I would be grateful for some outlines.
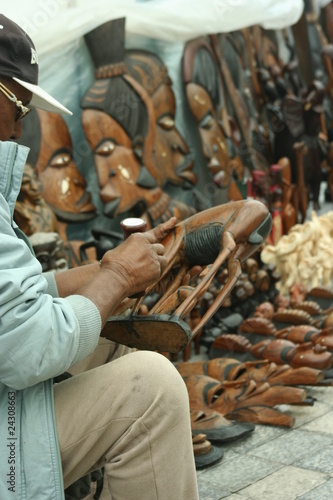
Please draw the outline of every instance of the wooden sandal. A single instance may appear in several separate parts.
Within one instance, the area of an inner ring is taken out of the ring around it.
[[[207,438],[212,441],[223,442],[228,442],[233,441],[239,438],[242,438],[254,431],[255,427],[251,424],[241,424],[228,420],[221,414],[215,411],[205,407],[204,411],[202,410],[191,410],[191,422],[192,434],[202,433],[206,434]]]
[[[243,406],[235,407],[235,405],[229,404],[229,411],[224,415],[226,419],[235,420],[239,422],[244,422],[256,424],[278,425],[279,426],[291,427],[295,424],[293,417],[286,415],[278,409],[260,404],[251,405],[247,402],[243,401]],[[193,375],[184,379],[188,389],[191,408],[202,408],[206,409],[210,401],[213,401],[214,395],[216,391],[216,386],[222,386],[216,380],[205,376],[203,377]]]
[[[301,325],[293,326],[286,327],[276,332],[275,337],[276,338],[289,340],[297,344],[308,342],[312,342],[312,336],[316,334],[321,331],[314,326],[306,324]]]
[[[211,408],[226,414],[235,409],[245,406],[250,406],[261,405],[271,407],[281,404],[302,404],[306,399],[306,390],[297,387],[283,386],[272,386],[267,382],[257,383],[253,380],[241,381],[225,382],[221,384],[222,387],[216,387],[216,392],[214,395],[214,399],[210,405]]]
[[[277,330],[273,322],[267,318],[261,317],[251,317],[243,320],[238,329],[238,333],[253,333],[261,335],[273,337],[277,331]]]
[[[255,424],[270,425],[292,428],[296,420],[291,416],[286,414],[279,410],[275,408],[268,407],[256,405],[256,406],[247,407],[243,407],[239,409],[234,410],[225,416],[231,419],[242,422],[250,422]]]
[[[322,345],[326,347],[328,351],[333,351],[333,327],[328,327],[323,329],[319,329],[313,326],[307,325],[297,325],[299,326],[285,328],[281,330],[276,333],[276,338],[283,338],[299,344],[310,342],[314,345]]]

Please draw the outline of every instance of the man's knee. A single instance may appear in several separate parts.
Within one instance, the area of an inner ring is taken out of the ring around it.
[[[166,357],[156,352],[142,351],[138,351],[132,355],[135,356],[135,363],[131,364],[131,370],[136,373],[138,383],[142,382],[143,386],[149,391],[156,394],[173,407],[181,405],[188,404],[188,395],[184,381],[175,367]]]

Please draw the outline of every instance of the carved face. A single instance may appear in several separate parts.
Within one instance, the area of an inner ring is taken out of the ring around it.
[[[51,207],[59,220],[67,222],[79,222],[89,220],[96,216],[96,208],[91,202],[91,196],[86,190],[87,185],[85,180],[79,170],[73,159],[72,143],[66,123],[62,117],[54,113],[38,110],[38,115],[41,134],[41,139],[37,148],[37,144],[29,141],[29,130],[25,135],[28,141],[26,144],[31,148],[35,155],[36,160],[33,165],[37,172],[42,186],[42,195],[44,199]],[[29,127],[29,115],[23,125]]]
[[[146,90],[131,75],[126,74],[97,80],[87,92],[82,101],[82,123],[84,131],[95,157],[95,166],[99,182],[101,199],[104,204],[104,214],[111,218],[127,213],[132,216],[148,218],[150,224],[156,224],[160,222],[167,212],[174,215],[178,218],[184,219],[184,211],[189,216],[192,210],[176,200],[171,200],[170,196],[163,192],[157,181],[159,168],[154,161],[154,150],[156,134],[156,124],[153,104]]]
[[[186,84],[186,94],[189,105],[195,120],[197,124],[202,144],[202,150],[207,162],[208,169],[218,184],[222,187],[227,187],[231,179],[231,172],[229,160],[229,156],[226,144],[226,139],[218,122],[212,101],[207,91],[202,87],[193,83]]]
[[[128,134],[115,119],[102,111],[91,109],[85,109],[82,113],[82,123],[85,134],[94,154],[95,165],[100,189],[100,197],[104,204],[104,211],[105,215],[112,218],[118,215],[131,210],[137,211],[137,215],[141,215],[145,208],[159,199],[161,192],[156,182],[142,166],[137,158],[142,156],[143,144],[133,145],[132,141]]]
[[[197,182],[197,176],[192,172],[194,165],[189,153],[190,153],[188,146],[175,125],[175,112],[176,106],[174,93],[172,89],[172,82],[168,75],[167,69],[163,63],[155,54],[141,50],[128,50],[126,53],[126,62],[128,70],[132,76],[146,91],[150,97],[152,104],[152,112],[156,129],[152,154],[153,156],[153,162],[156,167],[155,172],[151,172],[156,178],[161,187],[167,182],[177,185],[182,185],[190,183],[191,186]]]
[[[57,233],[51,232],[46,233],[36,233],[30,236],[29,238],[34,250],[36,257],[42,265],[43,272],[50,271],[58,272],[59,271],[63,271],[69,268],[69,261],[63,241]]]
[[[190,152],[188,146],[175,125],[175,97],[170,85],[163,83],[152,96],[152,100],[154,108],[156,121],[156,132],[154,152],[154,162],[158,168],[159,176],[158,181],[161,186],[166,180],[177,185],[183,184],[185,180],[191,184],[197,183],[197,178],[193,171],[194,164],[189,155]]]
[[[24,167],[23,176],[22,178],[20,194],[24,201],[29,201],[32,205],[39,204],[42,199],[42,186],[39,178],[37,173],[34,169],[30,164],[26,163]]]

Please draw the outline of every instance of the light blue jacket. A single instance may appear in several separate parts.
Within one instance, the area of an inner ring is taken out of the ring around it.
[[[61,464],[55,421],[52,378],[63,373],[73,364],[84,358],[93,351],[97,344],[101,327],[100,315],[95,305],[85,297],[73,295],[65,299],[58,297],[54,276],[50,273],[43,276],[40,263],[34,256],[24,235],[18,229],[12,218],[16,199],[20,189],[24,165],[29,149],[11,142],[0,142],[0,496],[1,500],[64,500]]]

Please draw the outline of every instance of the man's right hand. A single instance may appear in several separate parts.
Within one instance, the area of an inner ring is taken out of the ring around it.
[[[111,272],[110,281],[116,281],[119,287],[124,290],[124,293],[128,296],[144,291],[147,287],[158,281],[163,271],[167,265],[167,260],[164,256],[164,246],[160,243],[176,225],[177,219],[173,217],[164,223],[151,230],[141,233],[134,233],[129,237],[119,246],[105,253],[101,262],[101,271]]]

